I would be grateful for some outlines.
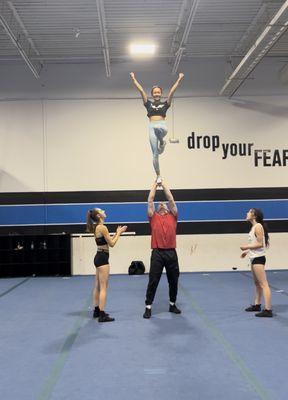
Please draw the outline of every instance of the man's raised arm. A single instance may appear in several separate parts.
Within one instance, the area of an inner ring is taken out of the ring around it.
[[[148,216],[151,217],[153,216],[155,209],[154,204],[154,200],[157,188],[157,184],[158,183],[154,182],[149,194],[148,199]]]
[[[178,212],[177,207],[172,194],[170,190],[166,184],[162,179],[162,183],[161,184],[163,188],[164,193],[168,202],[169,202],[169,207],[171,211],[174,216],[177,216]]]

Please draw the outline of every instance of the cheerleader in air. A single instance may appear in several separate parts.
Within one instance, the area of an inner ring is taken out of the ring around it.
[[[137,80],[134,73],[131,71],[130,76],[135,86],[141,94],[145,108],[147,109],[147,115],[149,119],[149,136],[151,148],[153,155],[153,164],[157,179],[157,183],[161,184],[161,179],[159,161],[159,155],[163,153],[165,148],[166,143],[164,139],[168,132],[167,125],[165,120],[167,111],[171,104],[173,95],[179,84],[184,77],[184,73],[179,73],[178,78],[171,88],[169,92],[167,100],[163,102],[162,99],[162,95],[163,91],[161,87],[157,85],[153,86],[151,90],[151,94],[153,101],[149,100],[146,93],[141,85]]]

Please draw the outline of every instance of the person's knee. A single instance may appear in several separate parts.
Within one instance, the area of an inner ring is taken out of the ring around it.
[[[157,276],[153,275],[154,276],[150,276],[149,281],[150,284],[158,284],[160,280],[161,276]]]
[[[105,290],[107,289],[108,285],[108,281],[104,280],[100,282],[99,289],[100,291]]]
[[[158,275],[153,274],[149,275],[149,285],[158,285],[159,281],[160,281],[161,275]]]
[[[155,128],[154,129],[155,135],[158,137],[164,137],[167,133],[167,129],[166,129],[162,127],[157,127]]]
[[[177,277],[178,278],[180,274],[180,271],[178,263],[176,265],[176,262],[173,266],[172,264],[168,270],[167,276],[171,276],[169,277],[174,278]]]
[[[101,284],[101,288],[107,289],[108,285],[108,281],[105,281]]]
[[[171,282],[175,281],[178,281],[179,276],[179,272],[178,274],[176,270],[175,272],[172,273],[174,274],[167,274],[167,277],[168,281],[173,281]]]
[[[265,289],[265,288],[269,287],[268,282],[266,281],[263,281],[259,282],[259,284],[261,288],[261,289]]]

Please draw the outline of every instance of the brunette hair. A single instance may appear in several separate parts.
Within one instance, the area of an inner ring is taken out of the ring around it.
[[[263,227],[264,232],[265,242],[266,247],[270,246],[269,245],[269,235],[267,225],[264,220],[264,215],[261,209],[253,208],[251,210],[253,213],[255,217],[256,222],[260,223]]]
[[[154,89],[159,88],[161,91],[161,93],[162,95],[163,91],[162,87],[158,86],[159,85],[154,85],[151,90],[151,94],[153,97],[153,93]]]

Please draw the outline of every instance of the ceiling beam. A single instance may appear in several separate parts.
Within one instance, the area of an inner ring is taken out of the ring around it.
[[[219,94],[225,96],[232,97],[263,58],[275,44],[288,28],[288,0],[286,0],[284,4],[279,9],[252,46],[245,55],[226,81],[226,82],[221,89]]]
[[[40,72],[43,66],[41,61],[33,62],[31,58],[34,52],[38,57],[40,54],[35,45],[29,35],[17,11],[11,1],[9,1],[2,4],[0,15],[0,23],[13,44],[16,48],[28,67],[35,77],[36,79],[40,79]],[[9,19],[9,23],[7,22]]]
[[[251,22],[247,29],[241,38],[238,42],[233,52],[236,56],[239,52],[243,53],[247,48],[257,33],[259,33],[260,27],[259,29],[259,24],[261,24],[261,21],[266,13],[267,13],[267,3],[263,3],[254,17]],[[263,20],[261,27],[263,28],[264,22]],[[268,17],[266,17],[266,23]],[[255,30],[257,30],[256,34]],[[257,28],[258,25],[258,30]]]
[[[107,35],[106,22],[105,11],[104,7],[103,0],[96,0],[98,15],[100,34],[101,38],[102,48],[104,59],[106,74],[107,78],[111,76],[110,57],[108,39]]]
[[[7,4],[10,9],[12,12],[14,17],[17,21],[23,32],[27,40],[30,44],[31,47],[34,51],[36,55],[40,56],[40,53],[36,47],[36,46],[34,42],[26,28],[19,14],[14,5],[11,1],[7,1]]]
[[[39,79],[41,77],[40,76],[37,70],[34,66],[32,62],[23,48],[14,34],[12,30],[2,15],[0,13],[0,22],[2,25],[5,31],[11,40],[12,42],[18,50],[21,56],[35,77],[35,78]]]
[[[189,34],[194,20],[198,5],[199,1],[200,0],[190,0],[190,11],[183,32],[183,34],[179,42],[179,44],[178,48],[175,53],[174,62],[172,70],[172,74],[176,74],[177,71],[187,42],[188,40]]]
[[[177,50],[178,37],[183,29],[182,23],[183,25],[183,20],[186,8],[187,8],[187,1],[189,0],[183,0],[178,17],[178,18],[175,31],[172,39],[171,44],[170,50],[171,58],[172,60],[174,57],[174,55]]]

